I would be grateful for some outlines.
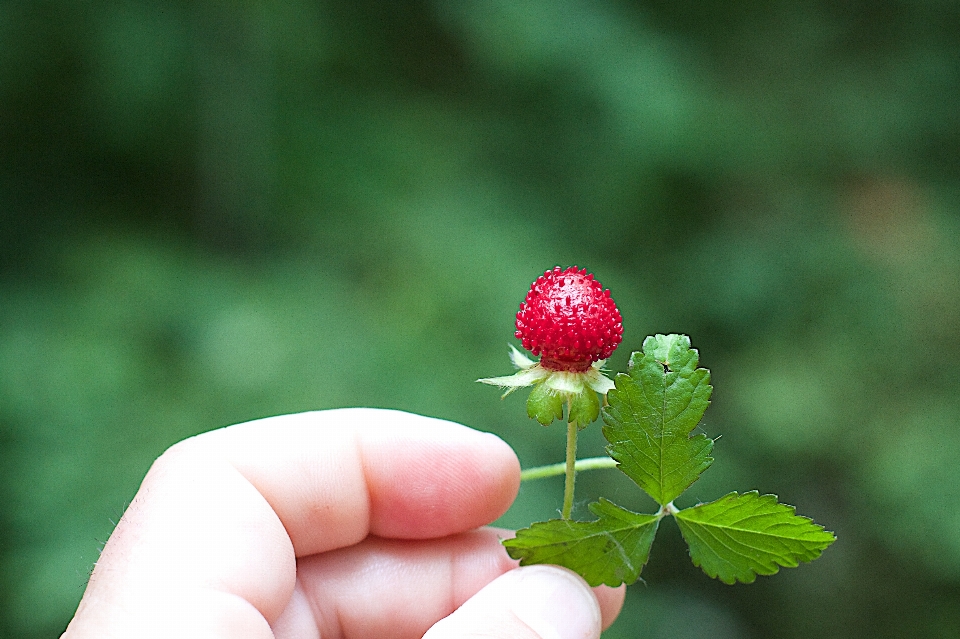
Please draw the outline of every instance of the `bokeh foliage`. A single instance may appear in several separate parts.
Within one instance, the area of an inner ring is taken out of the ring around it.
[[[588,266],[614,293],[625,319],[624,343],[609,365],[619,371],[647,333],[689,333],[717,387],[704,431],[717,440],[716,462],[689,499],[708,501],[742,485],[773,493],[836,532],[840,540],[817,562],[744,587],[714,583],[692,567],[671,521],[610,637],[944,637],[960,635],[960,108],[960,4],[943,0],[890,0],[799,3],[579,0],[197,2],[4,0],[0,5],[0,589],[0,636],[55,637],[71,617],[97,553],[153,459],[178,439],[227,424],[279,413],[349,405],[389,406],[452,419],[501,434],[528,466],[562,460],[563,434],[527,420],[519,395],[503,401],[473,379],[510,373],[506,347],[518,302],[537,273],[556,264]],[[563,493],[558,482],[528,484],[502,523],[517,526],[555,515]],[[627,506],[650,507],[613,473],[595,472],[579,479],[580,508],[601,493]],[[601,452],[598,427],[584,432],[583,454]]]

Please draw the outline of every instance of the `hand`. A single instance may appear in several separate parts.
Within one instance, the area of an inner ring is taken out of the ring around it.
[[[122,637],[377,638],[448,638],[468,636],[507,638],[594,638],[614,620],[622,605],[624,589],[591,588],[573,573],[553,566],[515,567],[498,541],[511,533],[480,527],[494,520],[511,505],[519,486],[519,464],[513,451],[499,438],[448,422],[393,411],[346,409],[273,417],[209,432],[176,444],[156,461],[105,547],[65,639]]]

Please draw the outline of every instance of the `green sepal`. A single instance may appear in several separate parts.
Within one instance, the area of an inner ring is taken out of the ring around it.
[[[541,424],[545,426],[549,425],[555,419],[562,419],[564,399],[561,395],[553,391],[544,383],[535,384],[527,400],[527,414],[531,419],[535,419]]]
[[[780,567],[795,567],[801,562],[810,562],[837,539],[833,534],[811,520],[796,514],[793,506],[778,503],[775,495],[759,495],[756,490],[741,495],[733,492],[713,502],[681,510],[674,515],[684,538],[688,544],[693,562],[709,576],[730,584],[737,582],[752,583],[758,575],[769,575],[777,573]]]
[[[590,510],[600,518],[596,521],[587,522],[559,519],[535,523],[531,527],[517,531],[515,538],[502,541],[509,555],[522,565],[541,564],[553,564],[566,567],[578,573],[592,586],[604,584],[612,587],[635,582],[647,562],[660,519],[658,515],[638,514],[620,507],[605,499],[589,504]]]
[[[658,335],[645,338],[642,352],[634,352],[629,361],[629,374],[618,374],[615,379],[615,388],[607,394],[609,405],[603,409],[604,423],[603,433],[609,443],[606,450],[618,463],[618,467],[662,506],[670,503],[686,490],[712,462],[713,441],[702,434],[691,437],[691,431],[696,427],[707,408],[712,391],[709,371],[698,367],[698,352],[690,347],[689,337],[682,335]]]
[[[588,387],[585,387],[582,392],[571,395],[568,421],[576,423],[581,430],[598,419],[600,412],[600,401],[597,393]]]

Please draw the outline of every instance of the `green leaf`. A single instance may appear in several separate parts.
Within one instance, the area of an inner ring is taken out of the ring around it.
[[[837,538],[808,518],[796,515],[794,507],[777,503],[775,495],[760,495],[755,491],[740,495],[731,493],[714,502],[679,511],[675,516],[684,538],[688,543],[693,562],[711,576],[731,585],[735,582],[752,583],[758,575],[774,575],[782,567],[795,567],[801,562],[809,562],[816,558]]]
[[[589,509],[600,519],[591,523],[560,519],[536,523],[529,528],[517,531],[516,537],[503,542],[509,555],[524,565],[549,563],[566,567],[578,573],[592,586],[603,584],[615,586],[636,581],[649,557],[650,549],[661,518],[656,515],[637,514],[622,508],[604,499],[589,505]]]
[[[689,337],[682,335],[658,335],[645,338],[642,353],[634,352],[629,363],[629,375],[619,374],[615,380],[616,387],[607,394],[609,405],[603,411],[605,424],[603,432],[609,443],[606,451],[619,463],[618,467],[661,505],[671,502],[690,486],[711,463],[712,440],[701,434],[691,437],[690,433],[696,427],[708,405],[712,390],[709,371],[698,367],[698,352],[690,347]]]
[[[568,418],[570,422],[575,422],[580,430],[592,423],[599,417],[600,407],[600,402],[597,393],[586,386],[582,391],[571,396],[570,413]]]
[[[545,426],[549,425],[555,419],[562,419],[564,399],[561,395],[553,392],[546,384],[540,383],[534,386],[527,400],[527,414],[531,419],[535,419],[541,424]]]

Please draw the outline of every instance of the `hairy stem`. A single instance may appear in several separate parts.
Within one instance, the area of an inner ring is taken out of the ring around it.
[[[565,477],[564,498],[561,514],[563,519],[570,519],[574,498],[574,492],[576,469],[576,450],[577,444],[578,426],[576,421],[568,421],[566,452]],[[568,416],[569,414],[570,403],[568,400]]]
[[[521,481],[533,480],[563,475],[566,469],[566,462],[559,463],[526,469],[521,471]],[[595,457],[576,460],[574,469],[578,472],[589,470],[608,469],[616,468],[617,462],[609,457]]]

